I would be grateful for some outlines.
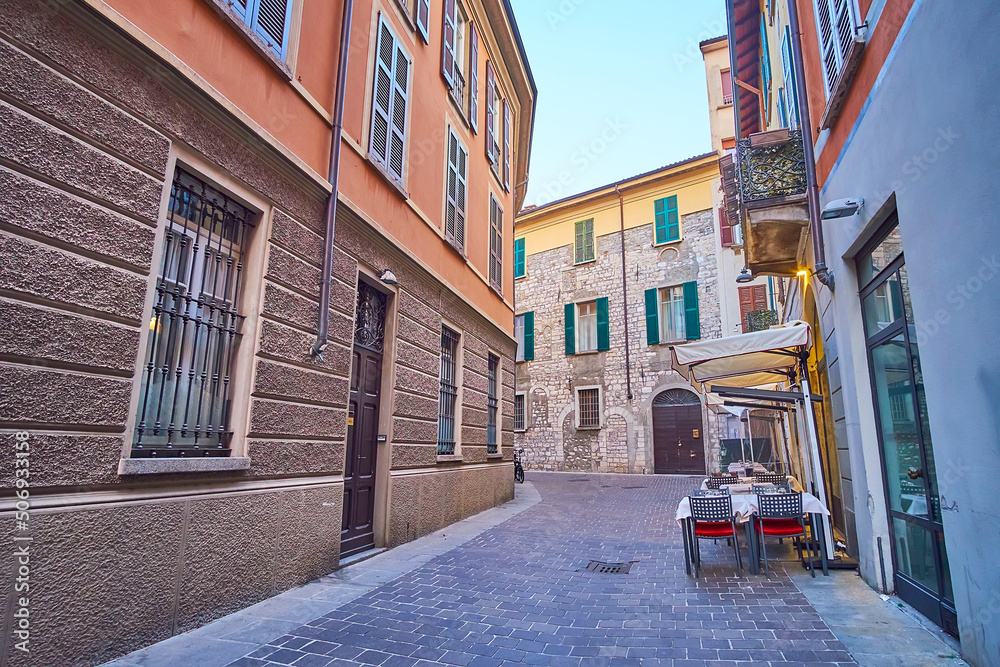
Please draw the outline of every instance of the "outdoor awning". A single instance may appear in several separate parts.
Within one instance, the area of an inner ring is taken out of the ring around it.
[[[738,387],[753,387],[787,381],[799,362],[798,355],[812,348],[811,330],[806,322],[794,321],[762,331],[694,342],[672,347],[672,367],[700,391],[704,391],[703,384]]]

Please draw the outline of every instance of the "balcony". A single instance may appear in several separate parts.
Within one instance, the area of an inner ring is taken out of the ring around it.
[[[809,215],[806,197],[806,173],[801,131],[782,129],[754,134],[737,142],[737,177],[740,209],[749,269],[754,275],[793,276],[804,264],[804,253],[809,223]]]

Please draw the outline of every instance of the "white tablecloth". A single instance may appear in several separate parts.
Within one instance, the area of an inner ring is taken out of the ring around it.
[[[735,493],[730,496],[734,512],[738,517],[738,522],[743,523],[749,521],[751,515],[758,512],[757,495],[748,493]],[[803,513],[831,515],[829,511],[814,495],[807,493],[802,493]],[[691,516],[689,497],[685,497],[679,503],[675,518],[678,522]]]
[[[728,487],[732,493],[750,493],[750,486],[753,482],[753,478],[740,477],[740,484],[731,484],[723,485]],[[804,488],[794,476],[788,475],[786,478],[791,490],[797,492],[805,492]],[[709,489],[707,477],[702,483],[701,489]]]

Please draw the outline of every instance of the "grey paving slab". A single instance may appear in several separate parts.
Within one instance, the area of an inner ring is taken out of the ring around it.
[[[120,667],[156,664],[175,649],[169,642],[191,636],[207,649],[194,664],[207,667],[291,664],[298,666],[331,665],[502,667],[510,665],[728,667],[751,665],[890,665],[886,646],[857,632],[841,633],[861,626],[898,634],[894,649],[917,646],[928,639],[891,609],[878,607],[865,614],[865,598],[854,594],[856,606],[831,602],[842,586],[837,577],[802,580],[799,571],[775,561],[771,576],[737,576],[731,549],[723,542],[704,542],[702,578],[686,575],[680,531],[673,519],[678,501],[699,482],[691,477],[532,473],[514,502],[349,567],[200,629],[127,656],[114,664]],[[629,574],[602,574],[586,570],[589,561],[634,562]],[[921,665],[928,654],[910,651],[911,664]],[[223,654],[222,645],[246,648],[240,655]],[[940,657],[938,664],[962,664]]]

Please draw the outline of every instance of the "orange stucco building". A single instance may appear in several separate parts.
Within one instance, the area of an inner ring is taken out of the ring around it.
[[[334,570],[344,556],[406,542],[513,497],[513,220],[525,194],[536,89],[508,0],[355,0],[346,8],[344,0],[0,0],[0,258],[0,438],[30,455],[31,536],[46,583],[31,597],[32,664],[96,664],[189,629]],[[0,663],[26,665],[6,615]],[[18,475],[12,457],[0,462],[4,488],[14,490]],[[18,497],[0,493],[0,515],[14,520]],[[9,553],[0,559],[4,572],[15,567]]]

